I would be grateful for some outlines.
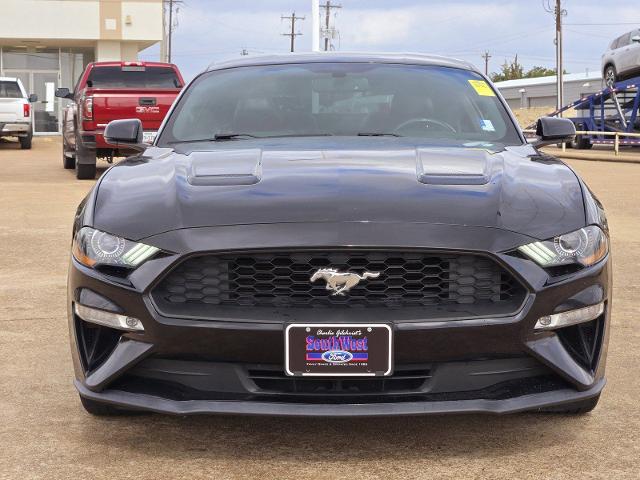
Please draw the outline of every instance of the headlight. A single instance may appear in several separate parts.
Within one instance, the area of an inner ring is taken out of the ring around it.
[[[550,267],[563,265],[576,264],[584,266],[590,266],[602,260],[608,254],[608,240],[606,235],[598,226],[589,226],[576,231],[565,234],[546,241],[535,242],[518,247],[519,251],[543,267]]]
[[[154,255],[160,250],[156,247],[131,241],[88,227],[83,227],[75,234],[72,250],[73,255],[76,260],[86,266],[91,267],[102,265],[118,266],[128,268],[135,268]]]

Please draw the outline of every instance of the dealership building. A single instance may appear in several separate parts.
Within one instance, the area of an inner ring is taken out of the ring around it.
[[[555,75],[546,77],[528,78],[494,83],[512,109],[527,108],[549,108],[551,112],[556,109],[557,80]],[[597,72],[564,74],[564,96],[566,105],[584,96],[600,91],[603,87],[601,73]]]
[[[54,134],[60,132],[61,111],[66,100],[62,101],[53,95],[57,87],[73,87],[87,64],[93,61],[136,61],[139,52],[163,40],[163,0],[0,0],[0,76],[19,77],[28,92],[37,94],[39,99],[34,106],[34,134]]]

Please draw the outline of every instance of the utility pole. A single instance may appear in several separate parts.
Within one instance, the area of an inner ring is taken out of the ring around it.
[[[327,0],[325,5],[321,5],[320,7],[325,10],[325,28],[323,32],[324,40],[324,50],[327,51],[329,50],[329,44],[330,38],[333,34],[335,30],[330,27],[330,17],[332,9],[339,9],[343,7],[340,5],[333,5],[330,0]]]
[[[161,47],[161,60],[165,62],[171,62],[172,52],[172,41],[174,17],[173,15],[174,11],[174,5],[178,5],[184,2],[181,0],[163,0],[163,41]],[[168,4],[168,23],[166,20],[167,12],[166,12]]]
[[[168,40],[167,59],[168,63],[171,63],[172,51],[172,44],[173,22],[173,0],[169,0],[169,25]]]
[[[485,51],[485,52],[481,57],[484,59],[485,63],[485,75],[488,76],[489,74],[489,59],[493,57],[488,53],[490,52]]]
[[[562,16],[567,14],[566,10],[562,10],[562,0],[556,0],[556,6],[555,10],[556,16],[556,35],[557,65],[557,87],[558,109],[561,109],[564,105],[564,82],[563,53]]]
[[[554,14],[555,18],[556,35],[555,39],[556,53],[557,98],[557,110],[561,109],[564,105],[564,79],[563,56],[563,42],[562,17],[567,15],[568,11],[562,8],[562,0],[555,0],[555,7],[551,7],[550,0],[546,0],[546,6],[543,2],[543,5],[546,11]]]
[[[312,51],[316,52],[320,51],[320,17],[319,0],[311,0],[312,22]]]
[[[294,10],[291,16],[281,16],[281,20],[285,20],[285,19],[290,21],[291,27],[290,33],[284,33],[281,35],[290,37],[290,51],[293,52],[295,51],[295,37],[303,34],[295,31],[295,22],[298,20],[304,20],[306,17],[297,17]]]

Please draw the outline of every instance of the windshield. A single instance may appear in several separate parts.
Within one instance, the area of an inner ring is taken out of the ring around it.
[[[184,94],[163,130],[158,145],[211,139],[317,135],[355,136],[360,135],[381,135],[508,144],[522,144],[522,140],[506,109],[489,84],[477,73],[455,68],[391,64],[349,63],[308,63],[270,66],[240,67],[206,73],[197,78]]]
[[[103,66],[93,68],[90,73],[87,82],[87,86],[97,88],[131,88],[135,89],[142,88],[180,88],[181,84],[174,69],[169,67],[151,67],[137,66],[109,67]]]

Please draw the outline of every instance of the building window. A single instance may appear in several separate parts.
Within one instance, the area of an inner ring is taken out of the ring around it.
[[[53,49],[49,48],[8,48],[4,47],[2,53],[3,57],[2,59],[3,69],[22,70],[59,70],[59,52],[58,48]]]

